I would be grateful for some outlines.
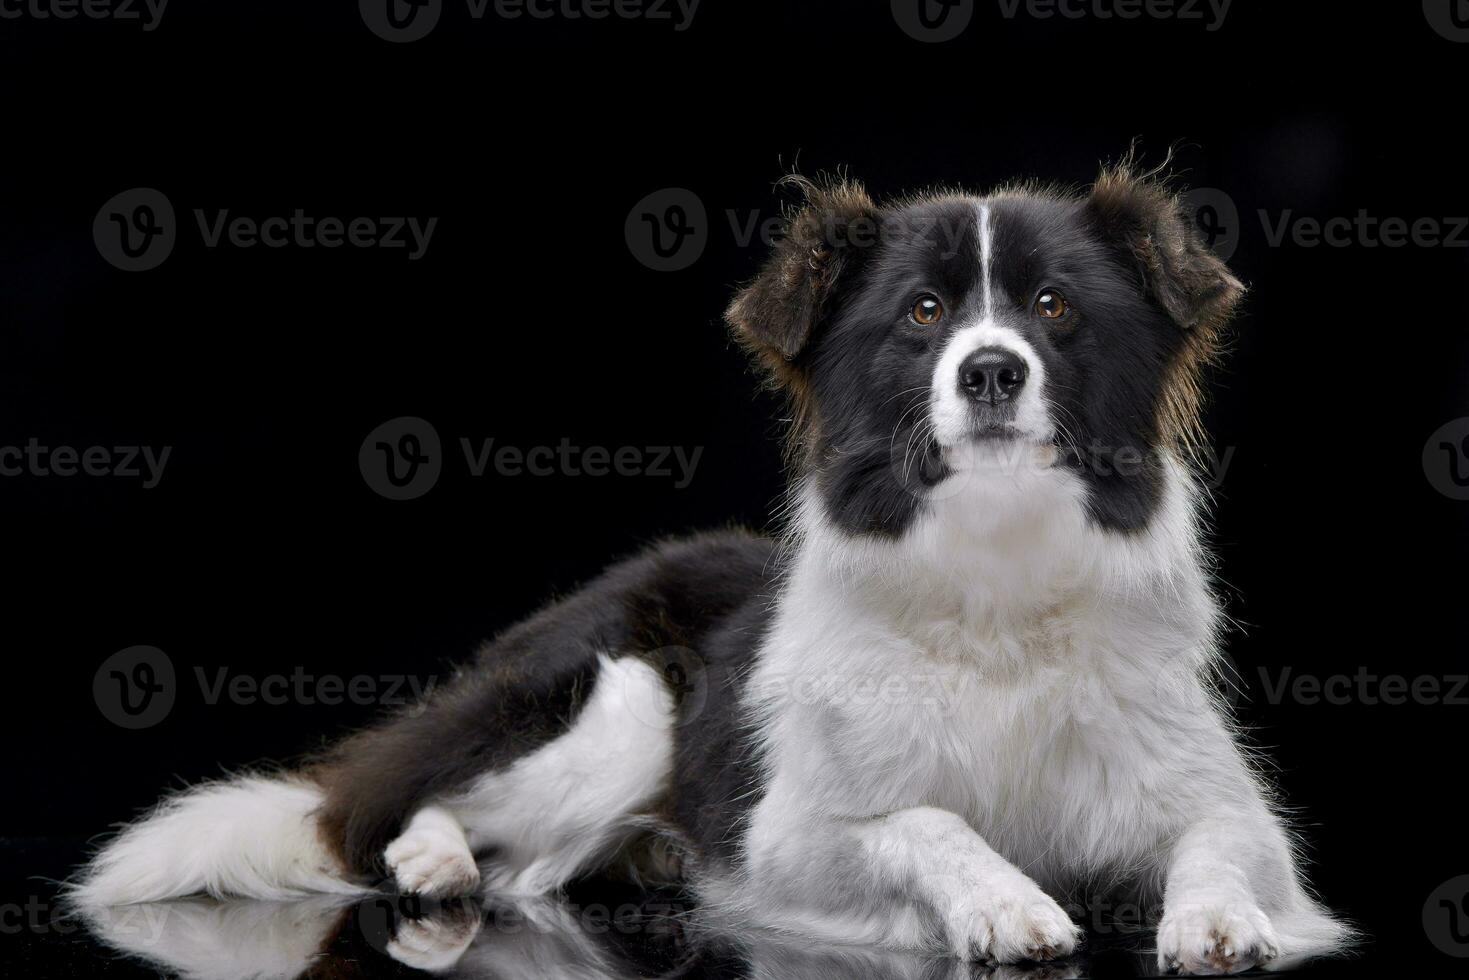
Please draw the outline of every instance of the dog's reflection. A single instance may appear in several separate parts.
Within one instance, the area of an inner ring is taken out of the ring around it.
[[[744,934],[735,939],[713,935],[676,901],[646,898],[618,906],[546,900],[429,902],[410,897],[382,895],[356,903],[339,898],[321,898],[292,903],[196,899],[82,912],[94,936],[115,950],[144,959],[174,975],[197,980],[331,980],[425,973],[468,980],[696,980],[703,977],[773,980],[1068,980],[1082,975],[1074,961],[1025,967],[996,967],[864,949],[838,949]]]
[[[112,949],[144,959],[178,976],[203,980],[249,980],[296,977],[306,974],[350,919],[355,903],[350,899],[326,896],[290,903],[255,901],[222,902],[204,898],[106,908],[83,908],[78,910],[93,936]]]

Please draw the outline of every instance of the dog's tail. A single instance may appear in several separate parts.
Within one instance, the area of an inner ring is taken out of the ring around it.
[[[312,894],[357,894],[369,890],[346,873],[319,830],[316,812],[324,799],[319,787],[300,777],[247,776],[198,786],[164,800],[151,814],[133,823],[107,842],[68,889],[73,901],[90,906],[115,906],[201,895],[286,901]]]

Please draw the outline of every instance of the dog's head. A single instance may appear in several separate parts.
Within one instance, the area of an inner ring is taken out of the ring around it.
[[[1085,486],[1087,514],[1102,528],[1125,531],[1142,528],[1158,503],[1163,455],[1198,439],[1200,373],[1244,287],[1204,244],[1176,194],[1160,180],[1124,166],[1108,169],[1085,194],[1022,187],[980,197],[944,191],[879,206],[855,182],[800,183],[806,196],[758,277],[737,295],[726,315],[735,332],[790,398],[796,419],[790,437],[797,466],[813,479],[830,519],[849,533],[899,535],[948,480],[1008,480],[1021,459],[1064,469]]]

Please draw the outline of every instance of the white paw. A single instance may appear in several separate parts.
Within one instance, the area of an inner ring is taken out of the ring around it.
[[[439,897],[467,896],[475,893],[479,883],[479,871],[461,833],[455,828],[410,825],[408,830],[389,844],[384,853],[385,862],[392,873],[401,892]]]
[[[1198,902],[1179,905],[1168,904],[1158,931],[1158,962],[1160,970],[1196,975],[1214,975],[1233,974],[1267,964],[1279,954],[1279,945],[1271,923],[1263,911],[1250,902],[1215,903]]]
[[[387,953],[396,961],[411,968],[431,972],[444,972],[453,967],[462,957],[480,930],[482,919],[477,915],[444,915],[436,917],[402,921],[393,940],[386,947]]]
[[[995,963],[1038,962],[1067,957],[1074,951],[1081,932],[1061,907],[1032,882],[1023,878],[984,889],[971,889],[953,896],[943,910],[950,951],[961,958]]]

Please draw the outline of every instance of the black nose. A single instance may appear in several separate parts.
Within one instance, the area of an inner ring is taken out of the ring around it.
[[[1024,385],[1028,371],[1025,361],[1016,353],[1000,347],[985,347],[974,351],[964,359],[959,368],[959,380],[961,388],[970,398],[994,404],[1012,397]]]

